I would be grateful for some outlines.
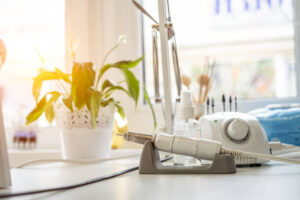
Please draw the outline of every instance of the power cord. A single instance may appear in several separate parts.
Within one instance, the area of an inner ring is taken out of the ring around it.
[[[123,175],[137,170],[140,168],[137,166],[118,172],[114,173],[109,175],[96,178],[83,182],[75,184],[65,186],[49,188],[47,189],[43,189],[30,191],[20,192],[14,193],[0,194],[0,198],[7,198],[12,197],[29,195],[42,193],[49,192],[66,190],[84,186],[98,182],[114,178],[118,176]],[[161,162],[165,162],[171,159],[172,159],[172,157],[168,157],[168,158],[161,160]]]
[[[141,154],[134,154],[130,155],[111,158],[101,159],[64,159],[39,159],[31,160],[18,164],[12,168],[22,168],[28,165],[36,164],[37,163],[61,162],[78,164],[90,164],[103,162],[110,161],[127,158],[139,156]]]
[[[293,153],[300,152],[300,147],[298,146],[293,145],[289,144],[287,144],[279,142],[270,142],[268,143],[272,151],[272,155],[284,155],[289,153]]]
[[[245,157],[256,158],[266,160],[274,160],[276,161],[289,163],[296,164],[300,164],[300,160],[291,159],[284,157],[275,156],[264,154],[257,153],[251,152],[247,152],[234,149],[230,149],[225,147],[222,147],[221,150],[221,154],[228,154],[233,156],[234,157],[238,156],[239,157]]]

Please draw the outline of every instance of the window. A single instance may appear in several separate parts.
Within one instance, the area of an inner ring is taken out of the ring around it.
[[[204,56],[209,56],[211,60],[216,57],[217,64],[214,70],[213,83],[212,89],[209,95],[213,96],[217,99],[221,99],[221,94],[234,95],[241,99],[257,101],[258,99],[269,100],[276,98],[282,100],[299,98],[297,91],[297,80],[295,59],[293,15],[292,0],[213,0],[183,1],[169,0],[172,20],[175,29],[179,56],[179,62],[182,73],[189,76],[192,80],[191,89],[195,95],[198,91],[197,78],[203,69]],[[148,18],[144,17],[144,41],[146,60],[145,72],[147,77],[146,82],[149,89],[149,93],[153,95],[152,42],[152,32],[151,28],[152,22]],[[145,8],[154,16],[158,16],[157,1],[152,1],[144,0],[143,3]]]
[[[34,100],[31,94],[32,83],[32,79],[37,73],[38,68],[42,66],[37,51],[45,60],[45,66],[49,68],[52,67],[63,67],[65,62],[64,57],[65,52],[64,41],[64,1],[60,0],[48,0],[44,1],[34,0],[0,0],[0,36],[6,45],[7,51],[7,59],[0,73],[0,84],[5,90],[3,106],[6,127],[23,125],[26,115],[34,107]],[[39,120],[38,124],[44,126],[48,123],[44,120]]]

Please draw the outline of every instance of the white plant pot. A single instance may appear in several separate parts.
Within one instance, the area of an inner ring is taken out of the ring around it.
[[[62,154],[65,159],[97,159],[106,158],[110,156],[113,133],[114,107],[113,103],[103,108],[101,106],[98,116],[96,120],[96,129],[92,128],[90,114],[86,107],[79,111],[70,112],[65,106],[60,106],[56,111],[56,120],[58,125],[61,129],[61,134]]]

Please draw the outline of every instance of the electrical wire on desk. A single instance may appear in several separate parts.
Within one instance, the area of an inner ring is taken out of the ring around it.
[[[57,162],[61,162],[79,164],[91,164],[103,162],[116,160],[121,159],[129,158],[138,156],[141,154],[131,154],[133,155],[122,156],[113,158],[99,159],[62,159],[39,159],[27,161],[22,163],[18,164],[12,168],[22,168],[28,165],[34,164],[37,163],[42,163]]]
[[[29,195],[43,193],[47,192],[60,191],[69,189],[73,189],[75,188],[84,186],[98,182],[114,178],[118,176],[123,175],[137,170],[140,168],[137,166],[118,172],[114,173],[109,175],[96,178],[83,182],[75,184],[65,186],[49,188],[47,189],[34,190],[30,191],[20,192],[14,193],[0,194],[0,198],[7,198],[12,197]],[[168,158],[161,160],[161,162],[165,162],[171,159],[172,159],[172,157],[168,157]]]

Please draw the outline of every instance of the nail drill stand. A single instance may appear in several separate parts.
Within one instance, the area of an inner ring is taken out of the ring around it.
[[[139,174],[144,174],[230,174],[236,172],[236,167],[234,159],[231,155],[223,154],[216,155],[214,160],[211,165],[199,166],[165,166],[161,164],[159,153],[153,146],[152,142],[148,141],[144,144],[140,160]]]

